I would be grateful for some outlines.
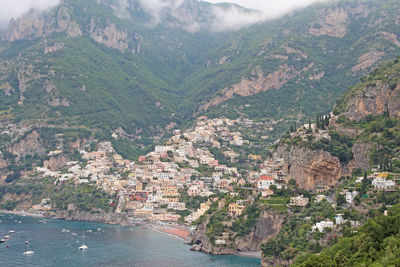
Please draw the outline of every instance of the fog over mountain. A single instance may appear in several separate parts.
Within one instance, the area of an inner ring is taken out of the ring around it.
[[[299,8],[304,8],[315,3],[322,2],[327,2],[331,0],[228,0],[224,1],[218,0],[207,0],[207,2],[214,3],[233,3],[254,10],[260,11],[260,13],[254,13],[252,14],[240,12],[234,7],[228,10],[216,10],[215,13],[221,22],[223,29],[233,29],[235,30],[244,26],[248,26],[252,24],[279,17]]]
[[[11,18],[16,18],[27,12],[32,9],[42,11],[57,5],[59,2],[59,0],[16,0],[12,1],[6,0],[2,0],[0,3],[0,28],[6,28]]]
[[[235,30],[261,22],[267,19],[275,18],[285,14],[295,9],[303,8],[317,2],[330,1],[328,0],[230,0],[226,1],[216,0],[208,0],[205,2],[216,3],[221,3],[226,2],[235,4],[254,10],[246,10],[236,6],[227,7],[215,6],[212,10],[215,19],[214,20],[212,30],[217,31]],[[6,28],[11,18],[17,18],[32,9],[42,11],[57,5],[60,0],[17,0],[13,1],[0,1],[0,29]],[[185,0],[139,0],[144,9],[153,16],[155,25],[163,21],[163,15],[167,12],[174,15],[178,18],[180,18],[179,10],[180,6],[184,4]],[[117,15],[121,17],[126,15],[126,7],[129,6],[127,0],[119,0],[115,2],[121,10],[116,10]],[[193,32],[197,31],[202,27],[197,20],[186,21],[188,30]]]

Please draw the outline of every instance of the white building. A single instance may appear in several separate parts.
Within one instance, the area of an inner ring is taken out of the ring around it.
[[[334,225],[332,221],[322,221],[318,223],[317,223],[312,227],[312,231],[316,231],[318,228],[319,232],[325,232],[325,229],[328,228],[333,228]]]
[[[386,180],[385,178],[377,177],[372,182],[373,187],[379,190],[386,190],[391,189],[395,187],[395,182],[392,180]]]
[[[354,199],[358,194],[358,192],[356,191],[352,191],[354,192],[346,192],[346,202],[350,204],[352,204],[354,200]]]
[[[269,189],[271,185],[275,185],[275,182],[273,177],[267,176],[262,176],[257,180],[257,184],[256,185],[258,190],[264,190]]]
[[[185,204],[186,203],[180,202],[171,202],[169,203],[168,204],[168,209],[177,210],[184,210],[186,209]]]

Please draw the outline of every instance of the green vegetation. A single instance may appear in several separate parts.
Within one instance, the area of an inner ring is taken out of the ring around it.
[[[260,209],[258,205],[257,204],[254,204],[246,206],[245,212],[241,215],[240,215],[239,219],[234,221],[231,227],[232,231],[236,232],[238,236],[243,236],[251,232],[255,227],[257,222],[258,222],[260,215]]]
[[[287,65],[290,70],[283,73],[297,75],[281,78],[286,82],[282,87],[246,97],[237,96],[202,113],[212,117],[228,116],[232,118],[247,117],[254,119],[272,119],[279,122],[274,125],[265,140],[272,143],[296,121],[304,122],[318,114],[327,113],[332,107],[336,98],[362,74],[352,71],[359,58],[374,47],[380,47],[384,55],[381,60],[386,60],[398,54],[399,48],[384,38],[375,38],[384,25],[394,33],[398,30],[395,26],[399,4],[392,0],[378,1],[366,0],[372,11],[365,19],[350,13],[347,34],[342,38],[333,38],[327,35],[314,36],[309,34],[309,28],[320,25],[319,16],[314,16],[326,10],[326,5],[317,5],[277,20],[270,21],[234,32],[217,33],[205,31],[189,33],[177,27],[173,28],[161,24],[156,27],[147,27],[150,17],[140,9],[127,9],[129,20],[118,17],[115,13],[111,1],[86,1],[68,0],[55,9],[68,11],[70,17],[83,31],[82,37],[68,38],[65,33],[54,33],[46,37],[47,46],[63,43],[64,48],[45,54],[43,50],[43,38],[7,43],[3,41],[0,59],[8,64],[0,64],[0,118],[17,122],[28,118],[55,125],[85,126],[108,135],[119,126],[131,136],[134,144],[146,150],[156,136],[159,141],[165,134],[165,127],[172,121],[182,126],[189,122],[200,105],[221,94],[221,90],[241,81],[243,77],[256,81],[260,72],[264,73],[264,77]],[[106,47],[94,41],[90,36],[89,29],[101,30],[112,24],[122,32],[127,32],[127,38],[119,43],[126,43],[127,49],[123,51]],[[23,106],[18,104],[20,94],[18,77],[24,76],[26,66],[32,66],[31,73],[41,75],[39,79],[31,78],[26,84],[28,89],[23,94],[25,98]],[[130,158],[135,158],[139,152],[125,141],[117,141],[118,151]],[[327,4],[336,7],[356,8],[359,3],[342,1]],[[200,14],[210,12],[210,5],[199,1]],[[5,89],[4,82],[15,89],[8,95],[1,93]],[[389,76],[387,80],[391,89],[395,86],[397,78]],[[50,101],[65,100],[63,105],[49,105]],[[55,85],[53,90],[43,90],[50,83]],[[320,73],[324,74],[321,79],[309,79]],[[296,33],[291,35],[281,34],[286,31]],[[291,52],[284,47],[289,47],[298,52]],[[372,27],[361,27],[373,23]],[[219,64],[224,57],[226,62]],[[278,59],[277,55],[287,59]]]
[[[74,204],[77,210],[88,211],[100,211],[98,210],[108,211],[112,209],[116,206],[116,196],[110,196],[102,190],[97,188],[95,185],[87,184],[75,185],[71,182],[59,184],[55,187],[54,184],[54,179],[49,178],[40,180],[30,181],[26,183],[11,184],[0,187],[0,208],[11,210],[24,201],[24,196],[28,197],[32,202],[32,204],[39,204],[43,198],[50,198],[51,202],[55,209],[62,210],[67,210],[69,204]],[[15,200],[9,200],[2,202],[5,196],[11,194],[16,196]],[[110,204],[114,202],[114,206]]]
[[[304,210],[291,215],[286,218],[281,230],[276,238],[271,238],[268,242],[262,245],[262,249],[264,257],[277,257],[286,260],[290,260],[297,256],[300,251],[313,251],[318,252],[321,248],[318,242],[310,242],[311,236],[311,225],[313,224],[322,218],[327,218],[334,219],[335,211],[327,201],[323,201],[319,203],[314,203],[305,208]]]
[[[352,87],[336,101],[336,106],[333,112],[337,115],[345,111],[349,103],[350,99],[366,90],[369,87],[375,87],[378,83],[382,82],[388,84],[390,89],[393,91],[400,82],[400,57],[395,60],[381,65],[376,70],[372,71],[370,75],[362,78],[360,83]]]
[[[396,205],[389,210],[388,216],[379,216],[370,220],[360,229],[351,236],[341,238],[338,243],[329,248],[324,249],[320,254],[307,254],[298,257],[294,266],[310,267],[321,266],[396,266],[400,265],[400,205]]]
[[[342,163],[348,163],[353,157],[352,147],[354,143],[353,139],[345,135],[339,133],[335,131],[330,131],[330,139],[323,138],[317,142],[311,145],[315,149],[321,149],[330,152],[334,156],[339,158]]]

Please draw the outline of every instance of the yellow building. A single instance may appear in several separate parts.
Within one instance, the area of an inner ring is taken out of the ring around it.
[[[231,216],[239,216],[243,213],[245,206],[241,205],[239,205],[236,203],[230,203],[229,206],[228,210],[228,214]]]

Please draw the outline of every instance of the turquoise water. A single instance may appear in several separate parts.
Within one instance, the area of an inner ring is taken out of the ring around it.
[[[55,266],[59,267],[88,266],[97,266],[101,267],[110,266],[171,266],[175,267],[184,266],[260,266],[260,260],[256,259],[234,256],[215,256],[189,251],[189,247],[177,238],[139,226],[131,227],[125,227],[85,222],[74,222],[58,220],[47,220],[46,224],[37,222],[41,219],[11,215],[0,215],[0,238],[7,234],[9,230],[16,230],[8,241],[0,244],[0,266]],[[34,251],[34,255],[22,255],[28,247],[24,244],[25,240],[29,240],[29,249]],[[89,248],[86,252],[77,249],[81,245],[83,233],[85,236],[84,242]],[[62,233],[62,228],[71,231]]]

